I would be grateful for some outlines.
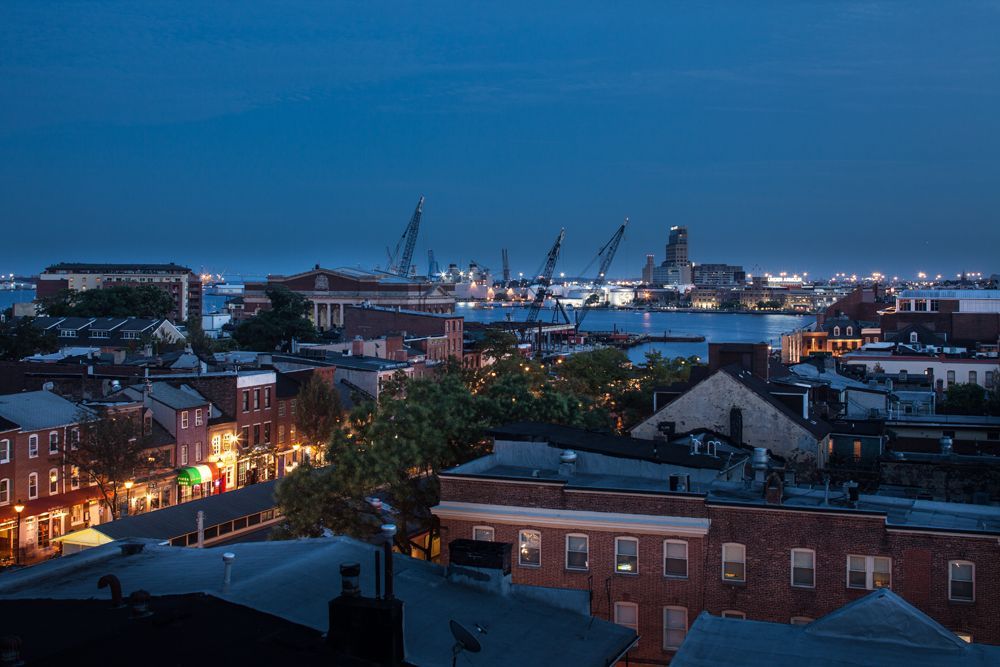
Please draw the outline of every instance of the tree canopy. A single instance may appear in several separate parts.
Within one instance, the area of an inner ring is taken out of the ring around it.
[[[302,386],[297,396],[296,413],[296,421],[297,431],[304,441],[323,446],[330,442],[334,432],[338,427],[342,416],[342,409],[339,394],[328,380],[314,372],[307,383]]]
[[[989,415],[996,416],[1000,415],[1000,388],[988,390],[975,383],[953,383],[947,388],[944,399],[939,406],[939,411],[945,414],[968,415]],[[1000,376],[999,369],[994,376]]]
[[[239,324],[233,333],[233,338],[241,348],[260,351],[272,351],[280,347],[287,348],[293,339],[301,341],[314,341],[317,336],[315,327],[308,316],[311,311],[311,302],[303,296],[283,286],[277,286],[265,290],[272,307],[268,310],[260,311],[253,317]]]
[[[125,317],[166,318],[175,308],[174,299],[167,291],[154,285],[118,285],[110,287],[83,291],[63,290],[50,297],[41,300],[41,309],[46,315],[60,317]]]
[[[44,331],[34,325],[32,317],[24,317],[0,322],[0,359],[8,361],[16,361],[37,353],[47,353],[56,351],[59,347],[58,340],[54,331]]]

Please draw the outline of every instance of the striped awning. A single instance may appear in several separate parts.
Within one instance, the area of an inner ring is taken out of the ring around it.
[[[196,465],[182,468],[178,474],[177,484],[181,486],[191,486],[212,481],[215,475],[215,471],[213,467],[208,465]]]

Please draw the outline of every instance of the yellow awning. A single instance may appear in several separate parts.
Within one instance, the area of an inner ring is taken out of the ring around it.
[[[112,542],[113,538],[109,537],[93,527],[81,530],[77,531],[53,538],[53,541],[76,545],[83,547],[93,547],[98,546]]]

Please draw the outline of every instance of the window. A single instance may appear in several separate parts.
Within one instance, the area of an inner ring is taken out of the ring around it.
[[[687,609],[683,607],[668,606],[664,608],[664,639],[663,646],[665,650],[677,650],[682,644],[687,632]]]
[[[664,576],[672,578],[687,578],[688,574],[688,545],[686,541],[676,540],[664,540]]]
[[[29,458],[34,458],[38,456],[38,438],[37,434],[32,434],[34,435],[29,436],[28,445],[28,454]]]
[[[473,529],[473,535],[472,539],[476,541],[494,541],[495,532],[493,527],[485,526],[475,526]]]
[[[833,329],[833,334],[835,337],[839,337],[841,335],[841,331],[839,326],[835,326]]]
[[[278,416],[280,417],[284,417],[285,415],[285,408],[286,402],[284,401],[279,400],[278,405]]]
[[[891,558],[881,557],[848,555],[848,579],[847,584],[848,588],[867,589],[890,587],[891,581]]]
[[[249,430],[249,426],[242,426],[241,429],[241,441],[244,448],[250,444],[249,439],[250,432]]]
[[[203,457],[202,444],[200,441],[195,444],[195,462],[201,462]]]
[[[253,424],[253,445],[257,445],[261,443],[261,424]]]
[[[265,409],[269,409],[271,406],[271,388],[267,386],[264,390],[264,405]]]
[[[636,538],[624,537],[619,537],[615,539],[616,555],[616,563],[615,568],[616,572],[626,574],[638,574],[638,541]]]
[[[219,455],[221,452],[221,436],[217,434],[212,436],[211,443],[211,450],[213,455]]]
[[[630,602],[616,602],[614,609],[614,623],[630,628],[634,631],[638,633],[638,605]]]
[[[745,545],[734,543],[727,543],[722,545],[722,579],[725,581],[740,582],[744,582],[746,573],[745,568]]]
[[[950,385],[955,383],[956,379],[956,373],[953,369],[946,372],[947,382]]]
[[[71,466],[71,488],[75,490],[80,488],[80,471],[79,467],[75,466]]]
[[[795,625],[806,625],[810,623],[814,620],[810,617],[800,616],[795,616],[790,619],[790,624]]]
[[[10,500],[10,480],[6,478],[4,479],[0,479],[0,505],[5,505],[9,504]]]
[[[265,444],[271,444],[271,422],[265,422],[263,425],[263,440]]]
[[[49,496],[58,494],[58,470],[54,468],[49,470]]]
[[[852,326],[848,326],[847,328],[846,326],[846,336],[850,337],[853,336],[853,328]]]
[[[277,437],[279,445],[284,444],[285,440],[285,428],[284,424],[279,424],[277,428]]]
[[[815,585],[815,551],[808,549],[791,549],[791,586],[798,587],[813,588]]]
[[[49,443],[48,448],[49,454],[57,454],[59,451],[59,439],[58,432],[50,432],[49,437]]]
[[[10,439],[4,439],[0,441],[0,463],[5,463],[9,462],[10,458]]]
[[[745,620],[747,615],[743,612],[735,610],[724,610],[721,615],[724,618],[736,619]]]
[[[29,499],[34,499],[38,498],[38,477],[37,473],[30,473],[28,477],[28,495]]]
[[[70,432],[70,448],[75,451],[79,449],[80,437],[80,428],[73,428]]]
[[[898,378],[900,382],[906,382],[908,378],[908,371],[904,369],[900,369],[898,373]]]
[[[188,411],[181,411],[181,429],[187,429],[189,425],[189,415]]]
[[[253,389],[253,409],[256,411],[260,409],[260,389]]]
[[[203,414],[202,409],[199,408],[195,410],[195,426],[203,426]]]
[[[968,382],[971,384],[976,384],[978,383],[978,379],[977,372],[975,371],[969,371],[968,376]]]
[[[985,388],[992,388],[994,385],[994,381],[995,373],[992,371],[985,371]]]
[[[853,459],[857,460],[861,459],[862,455],[862,442],[859,438],[853,441]]]
[[[919,337],[917,332],[911,332],[910,335],[910,343],[915,344],[919,342]]]
[[[179,464],[186,466],[188,463],[188,445],[181,445],[180,450],[180,459]]]
[[[249,410],[249,390],[242,390],[242,412],[247,413]]]
[[[540,566],[540,545],[541,537],[539,531],[531,530],[522,530],[519,534],[519,564],[523,566],[536,567]]]
[[[949,561],[949,599],[955,601],[963,601],[972,602],[975,598],[975,564],[969,561],[957,560]]]
[[[588,570],[589,566],[589,539],[587,535],[575,535],[571,534],[566,536],[566,560],[565,567],[569,570]]]

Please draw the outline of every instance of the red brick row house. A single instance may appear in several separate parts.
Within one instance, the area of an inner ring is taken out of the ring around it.
[[[432,511],[440,519],[443,542],[466,537],[514,544],[513,582],[590,591],[592,614],[637,629],[641,639],[628,657],[635,664],[667,664],[698,613],[785,623],[806,623],[830,612],[876,588],[887,587],[953,631],[978,642],[999,644],[1000,574],[994,565],[1000,553],[1000,508],[852,494],[851,490],[796,487],[765,463],[751,468],[751,457],[713,448],[716,463],[707,462],[709,440],[691,441],[690,447],[661,441],[643,441],[555,427],[541,434],[533,427],[503,429],[495,436],[494,453],[441,474],[441,501]]]

